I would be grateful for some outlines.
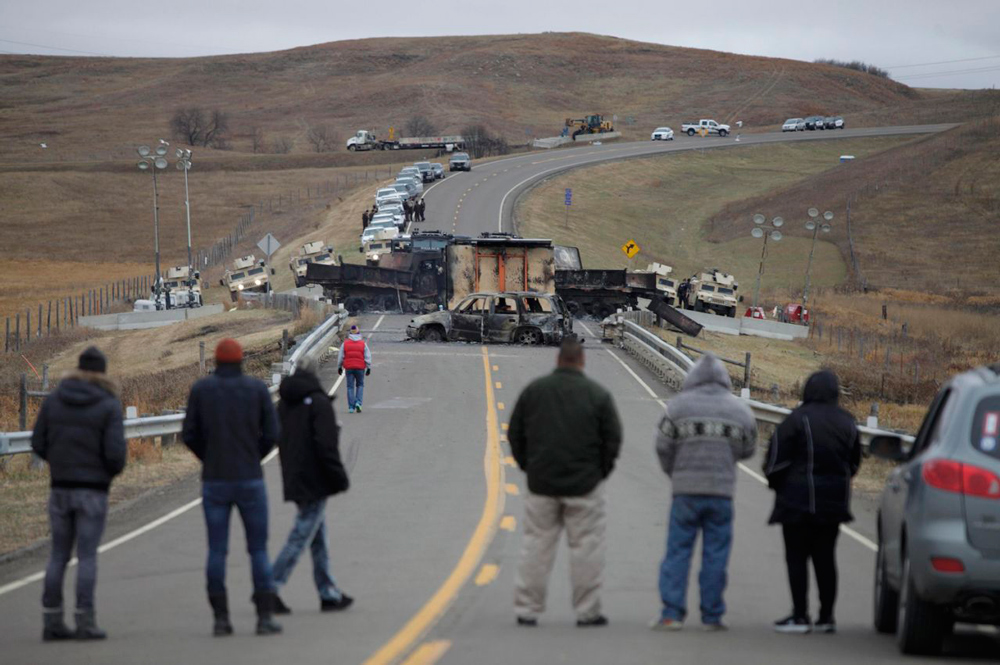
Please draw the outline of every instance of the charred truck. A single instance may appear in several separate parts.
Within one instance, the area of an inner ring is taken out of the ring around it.
[[[307,285],[306,274],[306,267],[311,263],[330,265],[336,265],[338,261],[334,254],[333,246],[324,246],[323,241],[315,241],[303,244],[298,255],[293,255],[288,264],[295,277],[295,283],[298,288]]]
[[[659,296],[663,296],[671,307],[676,306],[677,300],[676,286],[669,276],[672,271],[672,267],[653,262],[645,270],[630,272],[623,269],[615,270],[583,269],[578,249],[574,247],[556,246],[555,253],[557,270],[556,275],[556,291],[565,301],[571,313],[576,317],[588,315],[603,319],[618,310],[638,307],[640,298],[651,300]]]

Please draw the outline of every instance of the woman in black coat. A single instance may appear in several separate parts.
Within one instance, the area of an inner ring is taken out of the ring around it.
[[[789,581],[793,603],[793,615],[774,623],[778,632],[805,633],[813,630],[808,611],[808,560],[813,561],[820,599],[820,613],[814,629],[820,632],[835,633],[834,607],[837,589],[835,550],[840,524],[854,520],[850,510],[851,479],[857,473],[861,459],[860,438],[853,417],[838,405],[839,388],[837,376],[827,369],[810,375],[803,392],[803,402],[779,426],[771,439],[764,469],[770,488],[775,491],[775,504],[769,523],[782,525]]]

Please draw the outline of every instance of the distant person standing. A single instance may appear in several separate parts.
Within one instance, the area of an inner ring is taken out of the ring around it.
[[[580,627],[607,625],[608,621],[601,611],[600,595],[605,557],[605,535],[606,521],[603,483],[612,471],[621,446],[622,429],[612,396],[606,389],[584,375],[585,358],[582,343],[573,338],[562,341],[555,371],[532,382],[519,396],[510,420],[508,435],[512,452],[518,466],[527,473],[528,493],[525,498],[524,533],[516,580],[515,609],[518,626],[535,626],[546,605],[547,584],[562,531],[566,530],[569,549],[573,607]]]
[[[413,208],[411,203],[408,199],[403,202],[404,214],[404,221],[409,223],[412,219]]]
[[[312,556],[314,581],[320,597],[320,609],[325,612],[345,609],[353,603],[353,598],[342,592],[331,575],[325,521],[325,508],[328,497],[346,491],[350,484],[339,453],[339,429],[329,396],[320,383],[315,362],[305,361],[298,366],[296,372],[282,380],[279,392],[281,399],[278,409],[281,427],[279,446],[285,500],[296,503],[297,513],[294,525],[286,543],[273,564],[274,580],[279,587],[285,584],[304,549],[308,546]],[[275,611],[279,614],[292,613],[280,598],[276,597]]]
[[[282,629],[273,619],[276,594],[267,549],[268,525],[268,503],[261,462],[278,440],[278,423],[269,392],[263,381],[242,374],[243,350],[235,339],[222,339],[215,349],[216,372],[196,382],[190,392],[182,435],[185,443],[203,464],[203,507],[207,528],[209,553],[206,570],[208,596],[215,620],[213,631],[216,636],[232,634],[225,581],[231,510],[236,506],[243,522],[252,571],[258,635],[280,633]]]
[[[835,374],[827,369],[809,376],[803,391],[803,401],[778,427],[771,439],[764,469],[770,488],[775,491],[775,504],[769,523],[782,525],[788,576],[793,606],[792,615],[774,623],[775,630],[782,633],[836,632],[834,609],[837,591],[836,545],[840,524],[854,520],[850,508],[851,480],[861,465],[861,445],[857,427],[852,416],[838,405],[839,383]],[[817,622],[812,625],[808,609],[808,563],[811,558],[816,577],[820,604]]]
[[[95,593],[97,570],[97,549],[104,530],[108,506],[108,493],[112,479],[124,469],[127,456],[127,444],[124,438],[123,417],[116,384],[106,377],[107,360],[97,347],[89,347],[79,357],[77,370],[61,381],[55,391],[43,401],[32,434],[32,450],[49,464],[51,489],[48,506],[51,534],[51,551],[44,579],[42,640],[49,641],[73,639],[90,640],[107,638],[107,634],[96,626]],[[75,546],[78,560],[76,591],[76,631],[71,631],[64,622],[63,585],[65,571]]]
[[[417,204],[417,212],[420,223],[425,221],[425,210],[426,206],[425,201],[422,197]]]
[[[681,392],[669,401],[659,427],[656,449],[662,468],[671,479],[673,496],[669,520],[667,550],[660,569],[659,586],[662,604],[661,617],[652,625],[655,630],[681,630],[686,616],[687,588],[692,552],[700,530],[702,538],[702,564],[699,576],[702,624],[708,630],[724,630],[723,616],[726,609],[723,596],[727,581],[727,569],[732,540],[733,502],[737,461],[751,457],[756,447],[757,427],[753,413],[745,403],[733,395],[729,375],[722,363],[712,354],[704,354],[685,377]]]
[[[369,218],[368,211],[366,210],[362,212],[363,229],[364,231],[367,227],[369,223]]]
[[[348,406],[348,413],[362,412],[365,377],[371,374],[372,357],[370,350],[366,342],[361,335],[357,325],[352,325],[348,336],[341,345],[338,361],[338,373],[342,375],[346,371]]]

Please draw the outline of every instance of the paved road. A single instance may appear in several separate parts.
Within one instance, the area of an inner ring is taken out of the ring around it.
[[[669,486],[656,465],[652,450],[653,429],[666,392],[641,368],[594,340],[588,341],[588,371],[614,391],[627,429],[622,458],[609,484],[610,543],[604,602],[613,624],[606,629],[576,630],[569,606],[565,552],[560,553],[550,595],[550,608],[538,629],[517,629],[512,622],[512,574],[520,541],[522,474],[510,466],[502,428],[517,395],[527,382],[551,368],[553,349],[402,342],[406,316],[362,316],[360,326],[370,332],[376,367],[368,382],[365,413],[348,416],[342,400],[335,402],[343,427],[342,442],[354,486],[331,502],[329,513],[334,575],[358,603],[341,615],[320,615],[304,559],[283,596],[297,612],[285,620],[286,635],[267,639],[252,636],[249,575],[240,528],[234,526],[229,581],[238,635],[228,639],[211,639],[203,576],[205,538],[195,482],[183,484],[112,523],[106,543],[167,513],[175,516],[102,553],[98,613],[113,639],[103,644],[40,644],[39,582],[17,582],[43,565],[45,551],[0,568],[0,638],[4,663],[390,663],[594,663],[713,662],[776,663],[894,662],[900,660],[891,641],[871,632],[869,600],[873,561],[871,512],[859,504],[854,536],[845,535],[840,543],[841,587],[839,636],[776,637],[767,625],[789,608],[778,532],[765,526],[770,497],[749,466],[740,475],[736,512],[736,538],[728,593],[730,633],[708,637],[696,630],[674,635],[653,634],[644,627],[657,613],[656,575],[669,505]],[[523,157],[450,178],[432,189],[429,197],[460,196],[474,179],[485,176],[493,194],[468,194],[470,209],[500,212],[500,197],[531,173],[596,157],[589,148]],[[277,553],[294,512],[281,501],[277,459],[265,465],[272,513],[271,552]],[[949,645],[953,657],[996,658],[997,638],[973,632]],[[626,143],[617,149],[638,153],[652,146]],[[329,370],[323,378],[332,389],[344,390]],[[478,215],[459,231],[471,233]],[[697,608],[697,589],[691,589],[691,608]]]

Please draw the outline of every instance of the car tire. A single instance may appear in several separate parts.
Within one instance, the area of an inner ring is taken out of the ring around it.
[[[422,341],[435,342],[440,342],[444,341],[444,336],[442,330],[436,326],[425,326],[421,331],[420,338]]]
[[[366,309],[366,301],[360,297],[350,297],[345,300],[344,305],[349,314],[353,316],[359,314],[364,313]]]
[[[357,147],[353,144],[348,146],[348,150],[351,152],[355,152],[357,149]]]
[[[737,309],[736,306],[732,306],[728,308],[727,309],[726,316],[730,317],[731,318],[736,318]]]
[[[728,132],[725,130],[719,130],[719,135],[720,137],[724,137],[728,135]]]
[[[873,609],[874,621],[874,626],[877,632],[885,634],[894,634],[897,629],[899,595],[897,591],[891,588],[886,577],[885,549],[880,536],[879,538],[874,577]]]
[[[537,329],[531,328],[523,328],[516,332],[514,339],[517,344],[526,345],[532,346],[542,344],[542,335]]]
[[[694,129],[692,128],[693,129],[688,129],[687,132],[688,136],[693,137],[695,134],[696,133]]]
[[[935,655],[940,652],[946,632],[945,627],[947,616],[943,608],[920,599],[913,580],[909,557],[907,554],[904,559],[900,587],[897,621],[897,645],[902,653],[910,655]]]

